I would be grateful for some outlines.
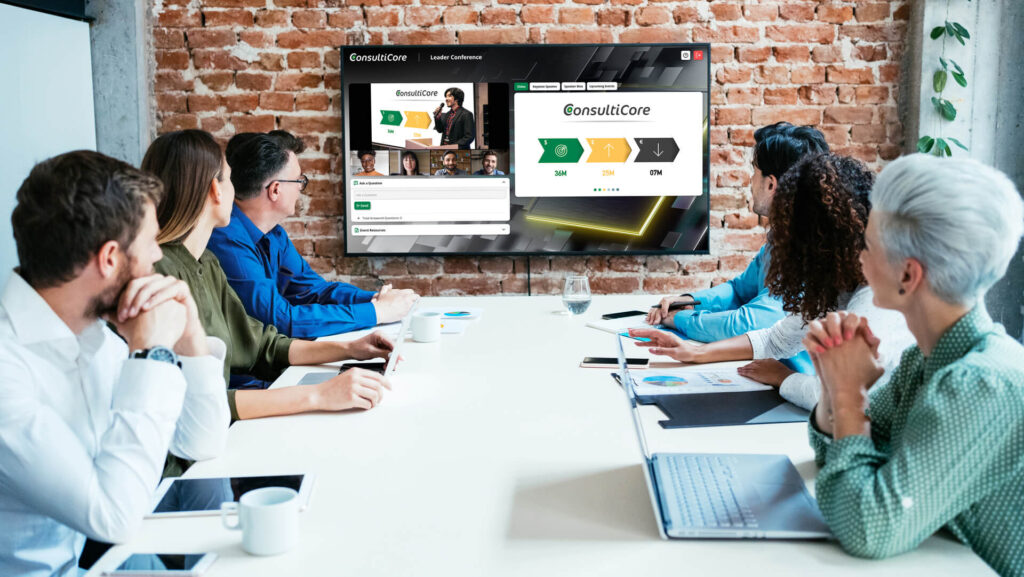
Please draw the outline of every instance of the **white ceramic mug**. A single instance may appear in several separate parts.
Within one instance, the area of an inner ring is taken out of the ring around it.
[[[222,524],[228,529],[242,531],[242,547],[248,554],[264,556],[281,554],[293,548],[298,543],[299,529],[299,505],[298,494],[294,489],[283,487],[265,487],[250,491],[242,495],[238,503],[226,502],[221,504]],[[228,520],[228,515],[237,511],[237,520],[232,525]]]
[[[426,311],[422,312],[415,312],[411,320],[411,325],[413,340],[417,342],[432,342],[436,341],[440,338],[441,330],[441,313],[434,311]]]

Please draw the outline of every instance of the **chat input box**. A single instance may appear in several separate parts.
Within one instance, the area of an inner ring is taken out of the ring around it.
[[[349,195],[351,223],[454,222],[508,221],[510,217],[510,179],[506,177],[417,177],[352,178]]]

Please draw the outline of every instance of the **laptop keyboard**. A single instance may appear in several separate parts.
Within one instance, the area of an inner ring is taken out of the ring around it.
[[[658,457],[663,460],[671,476],[671,487],[665,489],[674,491],[681,515],[681,525],[687,527],[722,528],[758,528],[758,523],[749,506],[741,500],[735,489],[736,484],[734,470],[735,459],[726,455],[700,455],[662,454]]]

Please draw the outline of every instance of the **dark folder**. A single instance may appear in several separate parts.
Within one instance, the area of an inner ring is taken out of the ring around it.
[[[658,421],[662,427],[667,429],[678,428],[764,424],[798,422],[808,421],[809,412],[790,403],[780,396],[777,390],[772,390],[744,392],[658,395],[636,397],[639,403],[645,405],[656,405],[669,419]],[[618,375],[613,375],[618,382]]]
[[[808,421],[808,412],[786,401],[775,390],[763,391],[650,396],[638,398],[639,403],[647,405],[657,405],[669,418],[659,422],[663,428],[678,428],[798,422]]]

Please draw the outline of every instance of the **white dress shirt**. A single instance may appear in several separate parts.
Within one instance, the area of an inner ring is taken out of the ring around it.
[[[905,319],[901,313],[893,310],[880,309],[873,304],[873,291],[865,284],[855,291],[840,298],[839,310],[845,310],[867,319],[872,332],[880,339],[879,351],[880,361],[885,369],[883,376],[876,382],[876,386],[887,382],[892,371],[898,365],[903,350],[915,344],[915,340],[907,327]],[[746,332],[752,346],[754,359],[785,359],[804,351],[802,341],[808,329],[801,316],[791,314],[777,322],[770,328]],[[816,405],[820,394],[820,382],[817,376],[795,373],[785,379],[780,386],[780,395],[795,405],[810,410]]]
[[[31,286],[13,272],[0,299],[0,575],[77,575],[77,562],[86,537],[120,543],[136,532],[150,506],[168,452],[192,460],[211,458],[224,450],[229,418],[222,372],[225,343],[211,338],[211,357],[181,358],[182,369],[166,362],[129,358],[128,346],[99,320],[76,336]]]

